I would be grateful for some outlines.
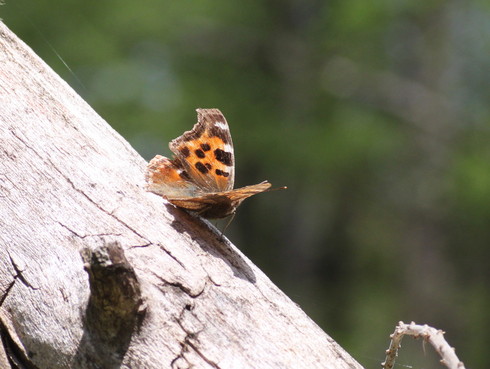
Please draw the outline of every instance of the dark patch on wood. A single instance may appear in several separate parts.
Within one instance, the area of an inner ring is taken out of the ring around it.
[[[221,170],[220,169],[216,169],[215,172],[218,176],[222,176],[226,178],[227,177],[229,176],[229,173]]]
[[[85,311],[84,324],[84,334],[79,344],[75,359],[77,363],[85,359],[88,351],[93,367],[110,368],[120,367],[122,359],[127,350],[133,334],[140,327],[145,311],[139,283],[134,270],[125,257],[123,247],[117,242],[109,242],[93,249],[87,247],[82,250],[82,256],[84,263],[84,267],[88,275],[90,290],[90,297]],[[111,351],[111,355],[106,354]]]
[[[209,170],[208,169],[202,162],[197,162],[195,165],[196,169],[203,174],[207,174]]]
[[[224,150],[220,149],[215,149],[214,152],[216,159],[227,166],[232,166],[233,162],[232,154],[229,152],[225,152]]]
[[[202,151],[204,150],[199,149],[195,150],[195,152],[196,156],[200,158],[203,158],[207,155]]]
[[[205,143],[204,143],[200,145],[201,149],[205,152],[210,150],[211,148],[209,144]]]

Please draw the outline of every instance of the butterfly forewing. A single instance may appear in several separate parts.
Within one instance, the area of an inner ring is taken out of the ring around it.
[[[234,181],[234,153],[232,141],[228,125],[224,116],[218,109],[197,109],[198,117],[198,121],[191,131],[187,131],[181,136],[173,140],[169,145],[170,149],[174,152],[176,158],[182,165],[190,180],[202,188],[203,192],[220,192],[233,189]]]

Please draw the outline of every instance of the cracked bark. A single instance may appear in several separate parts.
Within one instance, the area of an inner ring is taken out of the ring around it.
[[[145,161],[62,80],[4,26],[0,23],[0,212],[0,368],[7,368],[310,368],[361,368],[354,360],[311,320],[236,248],[205,222],[173,207],[160,198],[144,191]]]

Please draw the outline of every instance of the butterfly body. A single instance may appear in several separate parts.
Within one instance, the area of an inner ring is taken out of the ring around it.
[[[234,183],[235,163],[233,145],[228,125],[222,113],[217,109],[197,109],[198,121],[191,130],[170,142],[169,146],[175,157],[171,159],[158,155],[150,161],[147,168],[146,177],[148,191],[161,195],[177,207],[192,211],[206,218],[223,218],[233,214],[244,199],[270,189],[271,184],[266,181],[254,185],[233,189]]]

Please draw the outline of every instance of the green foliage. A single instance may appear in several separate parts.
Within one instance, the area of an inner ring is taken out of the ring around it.
[[[485,2],[403,1],[292,1],[254,0],[244,3],[202,0],[189,2],[151,1],[11,0],[0,8],[0,17],[148,159],[157,153],[168,154],[167,142],[193,126],[197,107],[222,109],[231,126],[237,157],[237,185],[251,184],[268,178],[276,186],[288,185],[288,190],[259,196],[243,204],[228,232],[231,239],[323,327],[367,367],[378,367],[388,343],[388,337],[398,320],[415,321],[444,329],[467,367],[488,367],[490,360],[486,352],[490,276],[488,265],[490,237],[490,132],[488,128],[490,84],[488,46],[490,9]],[[432,367],[433,363],[416,362],[407,357],[406,364]],[[423,357],[423,348],[412,353]]]

